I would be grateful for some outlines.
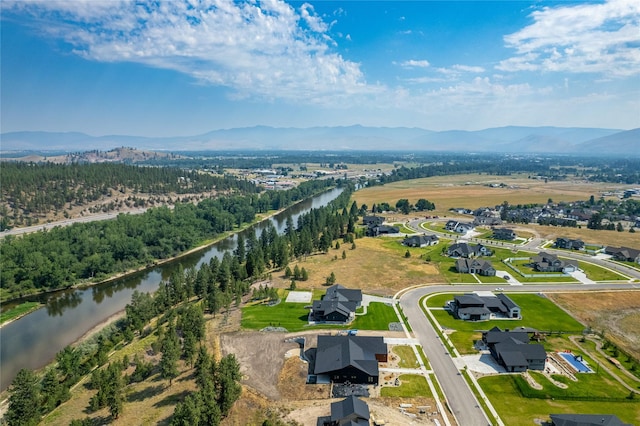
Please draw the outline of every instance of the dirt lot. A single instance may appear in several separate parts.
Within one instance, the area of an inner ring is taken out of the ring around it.
[[[625,351],[629,353],[636,358],[640,358],[640,291],[615,291],[609,292],[561,293],[549,293],[548,297],[569,311],[581,321],[597,331],[605,331],[606,336]]]

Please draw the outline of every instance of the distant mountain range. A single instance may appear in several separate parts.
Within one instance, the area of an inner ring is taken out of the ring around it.
[[[279,128],[264,126],[218,130],[199,135],[183,137],[144,137],[120,135],[92,136],[83,133],[27,132],[10,132],[0,134],[0,148],[3,152],[14,151],[40,151],[55,150],[73,152],[92,150],[105,150],[125,146],[146,150],[165,151],[204,151],[255,150],[262,151],[285,150],[320,150],[333,151],[346,150],[425,151],[487,153],[532,153],[640,156],[640,128],[625,131],[617,129],[544,127],[522,127],[514,126],[494,128],[476,131],[432,131],[419,128],[395,127],[397,128],[354,126],[341,127]]]

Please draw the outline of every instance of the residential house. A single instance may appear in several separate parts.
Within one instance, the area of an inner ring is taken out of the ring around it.
[[[477,209],[473,212],[474,216],[474,220],[473,224],[477,226],[483,225],[487,226],[491,226],[498,225],[502,224],[502,220],[499,211],[485,207]]]
[[[456,261],[456,268],[457,272],[461,273],[465,273],[476,274],[484,276],[496,276],[496,270],[493,266],[490,261],[476,259],[458,258]]]
[[[337,402],[331,403],[331,415],[329,416],[318,417],[317,422],[317,426],[370,426],[370,413],[368,405],[363,401],[355,396],[350,396],[345,399]]]
[[[511,241],[515,239],[517,235],[516,234],[514,230],[509,228],[493,228],[493,234],[492,238],[499,240],[504,240]]]
[[[384,221],[384,217],[380,216],[364,216],[363,219],[363,224],[370,227],[371,226],[382,225]]]
[[[607,246],[605,249],[605,253],[611,255],[615,259],[621,261],[627,261],[631,262],[640,263],[640,250],[632,248],[626,247],[617,247]]]
[[[465,223],[453,220],[449,220],[445,225],[445,229],[449,231],[450,231],[463,234],[474,229],[474,225],[470,223]]]
[[[358,289],[349,289],[339,284],[336,284],[328,288],[324,296],[319,300],[313,301],[310,316],[310,320],[317,322],[336,322],[343,323],[350,322],[355,316],[356,309],[361,306],[362,298],[362,292]]]
[[[559,259],[556,255],[543,252],[541,252],[532,258],[531,264],[536,271],[543,272],[559,272],[568,273],[578,271],[578,262],[574,260],[565,260]]]
[[[416,235],[407,237],[403,240],[402,244],[409,247],[424,247],[436,245],[439,241],[439,238],[435,235],[428,235],[425,234],[421,235]]]
[[[381,235],[398,233],[401,231],[398,227],[386,225],[375,225],[367,227],[367,236],[375,237]]]
[[[571,239],[560,237],[556,239],[555,244],[556,248],[563,249],[579,250],[583,250],[585,245],[583,241],[579,239]]]
[[[544,370],[547,355],[543,345],[539,344],[530,344],[528,333],[520,331],[502,331],[499,327],[495,327],[487,332],[483,333],[483,342],[486,344],[495,360],[505,368],[507,372],[522,372],[528,369],[535,370]]]
[[[490,249],[480,244],[471,246],[467,243],[455,243],[447,248],[447,255],[451,257],[455,257],[470,258],[478,256],[490,256],[492,253]]]
[[[550,426],[632,426],[631,424],[623,423],[616,415],[606,414],[550,414],[551,422]]]
[[[317,350],[315,360],[314,375],[328,375],[331,381],[337,383],[342,383],[346,382],[362,384],[379,384],[379,362],[386,362],[388,357],[388,348],[382,336],[342,336],[318,335],[317,342]]]
[[[450,303],[450,307],[455,315],[460,319],[474,321],[487,320],[493,317],[521,319],[521,308],[505,294],[501,293],[497,295],[483,296],[471,293],[461,295],[455,296],[453,302]]]

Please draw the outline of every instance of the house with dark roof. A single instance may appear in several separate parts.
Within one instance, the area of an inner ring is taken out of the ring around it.
[[[354,396],[350,396],[345,399],[337,402],[331,403],[331,415],[329,416],[318,417],[317,422],[317,426],[370,426],[370,413],[368,405],[360,399]]]
[[[631,424],[623,423],[616,415],[608,414],[550,414],[551,422],[551,426],[632,426]]]
[[[578,262],[574,260],[564,260],[557,257],[556,255],[544,252],[541,252],[532,258],[531,265],[536,271],[543,272],[559,272],[568,273],[578,271]]]
[[[317,322],[333,322],[346,323],[354,319],[356,309],[361,306],[362,300],[362,292],[358,289],[349,289],[339,284],[336,284],[328,288],[324,296],[319,300],[313,301],[310,316],[310,320]]]
[[[484,260],[476,259],[458,258],[456,261],[456,268],[457,272],[461,273],[465,273],[476,274],[484,276],[496,276],[496,270],[493,266],[491,262]]]
[[[505,294],[501,293],[497,295],[487,296],[482,296],[471,293],[461,295],[457,295],[449,305],[452,311],[459,319],[475,321],[487,320],[492,317],[521,319],[521,310],[519,306]]]
[[[493,233],[492,238],[499,240],[503,240],[510,241],[514,240],[516,238],[516,234],[514,230],[509,228],[493,228]]]
[[[449,220],[445,225],[445,229],[452,232],[461,233],[463,234],[474,229],[474,225],[470,223],[458,222],[460,221],[453,220]]]
[[[627,261],[631,262],[640,263],[640,250],[632,248],[626,247],[617,247],[607,246],[605,249],[605,253],[611,255],[615,259],[621,261]]]
[[[463,242],[464,243],[455,243],[447,248],[447,255],[451,257],[455,257],[470,258],[478,256],[490,256],[492,253],[490,249],[486,247],[481,244],[475,245],[471,245],[467,243]]]
[[[408,247],[424,247],[436,245],[439,242],[439,238],[435,235],[428,235],[425,234],[421,235],[407,236],[403,241],[402,244]]]
[[[477,226],[482,225],[489,226],[498,225],[502,224],[502,220],[499,211],[486,207],[477,209],[473,212],[474,218],[473,224]]]
[[[558,237],[555,242],[555,247],[561,249],[579,250],[583,250],[585,245],[583,241],[579,239],[570,239],[562,237]]]
[[[380,235],[395,234],[400,232],[399,227],[392,226],[388,225],[371,225],[367,228],[366,235],[368,236],[375,237]]]
[[[364,216],[363,219],[363,223],[365,226],[369,226],[382,225],[384,221],[384,217],[380,216]]]
[[[338,335],[334,336],[324,335],[318,335],[315,361],[314,374],[319,375],[327,375],[332,382],[339,383],[346,382],[364,384],[378,384],[379,378],[379,369],[378,362],[387,362],[388,352],[387,346],[382,336],[346,336]]]
[[[537,343],[533,344],[529,344],[529,334],[523,331],[502,331],[499,327],[495,327],[485,333],[484,331],[482,340],[486,344],[495,360],[505,368],[507,372],[522,372],[528,369],[535,370],[544,370],[547,355],[543,345]]]

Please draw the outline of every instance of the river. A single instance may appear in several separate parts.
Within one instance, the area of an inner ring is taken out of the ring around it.
[[[75,342],[93,328],[124,309],[126,304],[130,302],[132,293],[136,290],[140,292],[154,292],[162,280],[167,278],[181,264],[183,268],[196,267],[216,256],[220,257],[227,251],[235,249],[237,236],[236,234],[197,252],[164,264],[149,270],[131,275],[117,280],[83,289],[64,291],[44,296],[46,306],[0,328],[0,390],[6,389],[20,369],[25,368],[34,370],[43,367],[54,359],[56,354],[66,346]],[[274,216],[243,231],[246,237],[250,231],[259,235],[269,222],[273,223],[280,234],[286,226],[287,217],[291,216],[296,226],[298,217],[311,209],[324,206],[341,194],[342,189],[334,189],[297,204]]]

